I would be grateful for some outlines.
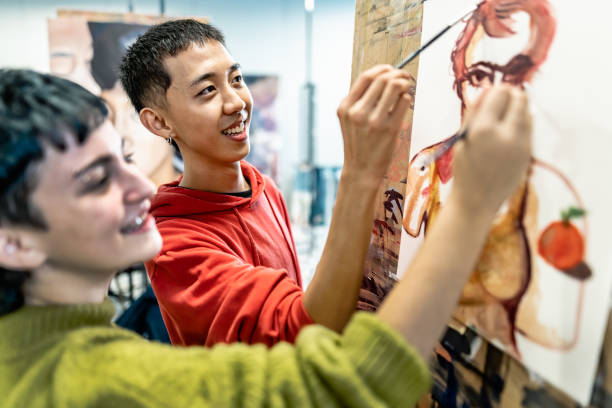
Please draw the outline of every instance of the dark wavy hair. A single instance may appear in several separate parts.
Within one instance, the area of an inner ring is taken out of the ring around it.
[[[37,184],[37,169],[44,156],[45,146],[50,146],[60,151],[66,151],[69,136],[80,144],[84,142],[92,131],[99,127],[108,115],[108,110],[101,99],[73,82],[57,77],[28,70],[10,69],[0,69],[0,226],[26,226],[43,230],[48,228],[41,213],[29,199]],[[17,309],[23,305],[22,285],[29,276],[31,272],[10,270],[0,267],[0,316]]]
[[[171,83],[171,79],[165,68],[164,63],[165,58],[175,56],[188,48],[193,44],[203,45],[209,40],[214,40],[225,46],[225,40],[223,35],[216,27],[190,19],[179,19],[152,26],[129,47],[119,68],[119,73],[122,86],[128,95],[136,111],[140,112],[145,106],[155,105],[164,107],[166,102],[165,94]]]

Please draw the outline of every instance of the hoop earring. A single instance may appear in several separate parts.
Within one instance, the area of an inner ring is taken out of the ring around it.
[[[171,134],[166,140],[166,142],[170,145],[172,145],[173,140]]]

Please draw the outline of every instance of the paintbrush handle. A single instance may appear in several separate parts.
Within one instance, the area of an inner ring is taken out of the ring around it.
[[[408,56],[401,62],[397,66],[396,64],[396,69],[401,69],[413,60],[423,51],[447,32],[453,27],[460,22],[467,16],[475,10],[472,7],[469,11],[463,14],[458,18],[451,23],[446,26],[436,34],[423,45]]]
[[[401,63],[396,66],[396,69],[401,69],[413,60],[423,51],[430,45],[434,42],[449,30],[453,25],[449,25],[439,32],[422,46],[416,50],[403,60]]]
[[[436,150],[434,154],[431,156],[431,160],[429,160],[427,164],[431,164],[433,162],[437,160],[452,148],[457,142],[466,138],[468,132],[468,128],[464,128],[456,133],[445,141],[444,141],[442,146]]]

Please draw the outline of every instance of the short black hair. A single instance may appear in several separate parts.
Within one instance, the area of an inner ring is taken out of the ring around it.
[[[31,202],[30,197],[37,183],[37,168],[43,158],[46,146],[50,146],[64,152],[67,147],[67,138],[72,137],[78,144],[83,143],[92,132],[102,124],[108,113],[103,100],[73,82],[57,77],[28,70],[8,69],[0,69],[0,225],[20,225],[41,229],[47,229],[45,221],[40,213]],[[27,271],[14,271],[0,268],[0,316],[18,308],[23,304],[22,284],[29,274]]]
[[[191,19],[179,19],[152,26],[130,46],[122,60],[119,70],[121,83],[137,113],[148,105],[165,106],[165,94],[171,83],[171,79],[164,66],[163,62],[165,58],[175,56],[188,48],[193,44],[203,45],[209,40],[214,40],[225,46],[225,40],[223,34],[214,26]]]
[[[43,158],[45,143],[61,151],[67,149],[67,135],[72,136],[79,144],[86,140],[89,134],[101,125],[109,113],[102,99],[94,95],[76,83],[51,75],[38,73],[30,70],[0,69],[0,224],[27,225],[40,228],[46,228],[44,222],[29,202],[29,196],[37,181],[31,169]]]

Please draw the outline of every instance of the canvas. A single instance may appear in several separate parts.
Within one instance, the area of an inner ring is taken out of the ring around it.
[[[421,55],[418,77],[409,169],[406,176],[407,185],[398,273],[405,271],[444,202],[452,185],[452,149],[438,157],[436,153],[447,139],[459,130],[465,113],[481,92],[493,83],[504,82],[524,87],[529,96],[534,125],[532,166],[521,187],[502,207],[498,213],[478,263],[461,295],[455,318],[468,325],[530,369],[583,404],[589,399],[609,307],[612,261],[607,245],[612,195],[602,176],[612,173],[612,163],[606,158],[612,127],[606,117],[612,108],[608,95],[612,92],[609,58],[602,57],[603,38],[612,38],[612,30],[605,20],[612,7],[603,4],[586,8],[566,0],[458,0],[451,3],[430,1],[425,4],[422,39],[428,39],[447,24],[469,11],[463,20]]]

